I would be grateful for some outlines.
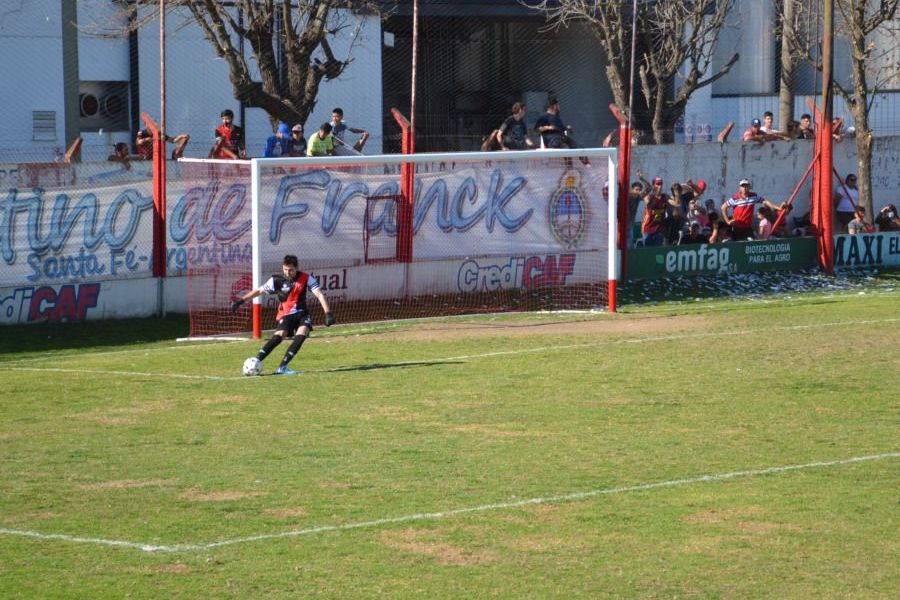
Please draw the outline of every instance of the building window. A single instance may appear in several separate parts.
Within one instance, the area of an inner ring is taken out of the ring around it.
[[[56,111],[32,111],[33,129],[33,141],[57,141]]]

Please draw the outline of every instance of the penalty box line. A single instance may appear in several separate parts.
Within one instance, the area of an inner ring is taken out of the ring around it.
[[[54,533],[43,533],[34,531],[0,528],[0,535],[21,537],[45,541],[61,541],[138,550],[150,553],[167,553],[208,551],[218,548],[253,542],[268,541],[331,532],[338,532],[411,522],[437,520],[463,515],[546,504],[572,502],[603,496],[645,491],[779,474],[789,472],[831,467],[889,459],[900,458],[900,451],[862,456],[838,460],[824,461],[713,474],[634,485],[600,489],[532,498],[507,502],[494,503],[437,512],[427,512],[344,524],[319,526],[273,533],[234,538],[207,543],[165,545]]]
[[[485,353],[379,363],[379,367],[396,367],[446,363],[455,361],[552,351],[592,348],[620,344],[638,344],[662,341],[673,341],[722,336],[722,331],[688,333],[634,338],[624,338],[577,344],[556,345],[510,350],[501,350]],[[198,375],[128,371],[10,366],[7,370],[15,371],[110,375],[140,377],[153,377],[192,380],[227,381],[255,381],[257,377]],[[846,321],[754,328],[730,331],[728,335],[747,335],[777,331],[790,331],[841,326],[880,324],[900,321],[900,317],[886,319]],[[342,366],[313,369],[302,369],[298,373],[328,373],[364,370],[368,365],[346,365]]]

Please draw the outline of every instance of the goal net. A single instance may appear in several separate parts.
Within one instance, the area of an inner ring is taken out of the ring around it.
[[[608,304],[616,276],[615,201],[616,154],[609,148],[485,153],[439,153],[400,155],[259,159],[248,161],[183,160],[180,167],[188,190],[187,214],[173,216],[193,224],[195,247],[187,249],[206,267],[188,270],[189,307],[192,337],[263,329],[274,325],[275,297],[259,297],[233,315],[229,309],[231,301],[280,272],[284,255],[298,255],[301,269],[316,277],[340,323],[495,312],[600,308]],[[322,323],[322,311],[312,294],[308,300],[314,322]]]

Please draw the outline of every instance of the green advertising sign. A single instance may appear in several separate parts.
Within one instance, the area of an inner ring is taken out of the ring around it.
[[[743,273],[778,270],[798,270],[807,268],[815,265],[817,248],[815,239],[810,237],[762,241],[734,242],[723,244],[701,244],[670,247],[636,248],[628,250],[627,279],[637,279],[705,275],[714,275],[724,273]]]

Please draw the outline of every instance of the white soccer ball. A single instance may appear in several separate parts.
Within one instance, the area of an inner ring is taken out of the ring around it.
[[[253,357],[245,360],[243,364],[242,371],[243,376],[255,376],[260,375],[261,371],[261,363],[257,358]]]

